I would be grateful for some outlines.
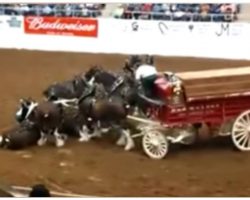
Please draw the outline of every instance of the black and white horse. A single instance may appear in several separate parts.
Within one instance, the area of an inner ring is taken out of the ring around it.
[[[26,148],[37,144],[38,139],[39,141],[40,136],[40,132],[38,127],[33,124],[26,121],[24,121],[17,126],[9,130],[7,130],[1,133],[0,138],[0,147],[12,150],[18,150]]]
[[[68,80],[60,83],[55,83],[51,85],[45,90],[44,89],[43,94],[47,99],[52,101],[60,99],[70,99],[79,98],[82,94],[82,93],[85,89],[89,85],[83,75],[76,75],[72,80]]]
[[[107,92],[109,92],[112,87],[117,79],[118,78],[116,74],[106,71],[100,66],[96,65],[97,66],[91,66],[87,72],[85,73],[85,77],[90,85],[94,85],[92,84],[95,83],[102,84]]]
[[[120,134],[120,138],[117,142],[117,145],[124,145],[126,150],[131,150],[134,146],[134,142],[130,134],[130,125],[127,120],[128,111],[130,106],[128,104],[124,104],[124,101],[111,101],[107,98],[105,88],[100,85],[96,84],[94,88],[87,93],[82,96],[79,100],[78,105],[79,103],[79,112],[84,119],[88,129],[96,129],[100,128],[98,123],[107,125],[109,127],[116,130]]]
[[[20,99],[20,107],[16,114],[16,120],[20,123],[24,121],[28,121],[34,124],[39,128],[40,132],[40,138],[37,144],[40,146],[44,145],[47,141],[49,135],[53,135],[55,138],[55,142],[57,147],[63,146],[68,135],[79,135],[79,141],[84,141],[88,140],[86,135],[81,129],[81,121],[77,121],[77,119],[73,118],[65,120],[63,109],[64,106],[68,106],[67,103],[72,101],[60,100],[52,102],[48,101],[43,101],[39,103],[34,101],[30,99],[29,100],[25,99]],[[69,133],[65,133],[65,129],[70,130]],[[73,132],[70,131],[74,130]]]

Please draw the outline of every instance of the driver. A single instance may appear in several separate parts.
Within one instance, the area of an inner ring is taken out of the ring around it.
[[[155,66],[151,64],[148,64],[147,60],[148,56],[146,56],[146,60],[145,61],[141,60],[138,62],[138,66],[135,72],[135,79],[139,82],[141,82],[143,88],[147,96],[152,96],[154,88],[154,83],[157,78],[158,74],[158,72]]]

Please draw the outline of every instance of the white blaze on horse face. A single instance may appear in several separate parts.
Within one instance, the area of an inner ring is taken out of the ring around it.
[[[88,83],[89,83],[89,85],[93,86],[94,80],[95,82],[95,77],[92,77]]]
[[[23,110],[22,106],[16,113],[16,116],[19,117],[22,115]]]
[[[38,103],[32,102],[31,101],[31,105],[30,105],[27,113],[25,117],[25,119],[27,119],[34,109],[34,108],[38,106]]]
[[[0,136],[0,145],[3,141],[3,138],[4,137]]]

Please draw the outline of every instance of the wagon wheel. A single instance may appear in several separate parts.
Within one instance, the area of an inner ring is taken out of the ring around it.
[[[169,144],[165,136],[160,131],[154,130],[150,130],[145,133],[142,140],[142,143],[144,151],[150,158],[155,159],[161,159],[165,157],[168,152],[169,146]]]
[[[239,115],[236,119],[233,125],[231,136],[234,144],[239,150],[244,151],[250,151],[250,110],[248,110]]]

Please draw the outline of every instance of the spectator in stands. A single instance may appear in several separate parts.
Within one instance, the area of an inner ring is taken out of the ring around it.
[[[149,19],[164,20],[187,21],[191,20],[196,21],[229,21],[233,17],[233,21],[237,19],[237,14],[239,10],[235,4],[149,4],[134,4],[126,4],[124,11],[123,18],[128,19],[134,18],[137,19]],[[222,5],[222,9],[220,8]]]
[[[49,5],[45,5],[42,10],[42,15],[47,16],[51,16],[52,14],[52,9]]]
[[[221,13],[223,13],[224,19],[224,21],[230,22],[234,20],[236,17],[237,8],[235,4],[224,4],[222,5],[221,6]]]
[[[200,20],[198,21],[211,21],[211,15],[209,15],[210,11],[210,5],[208,4],[201,4],[200,7]]]

